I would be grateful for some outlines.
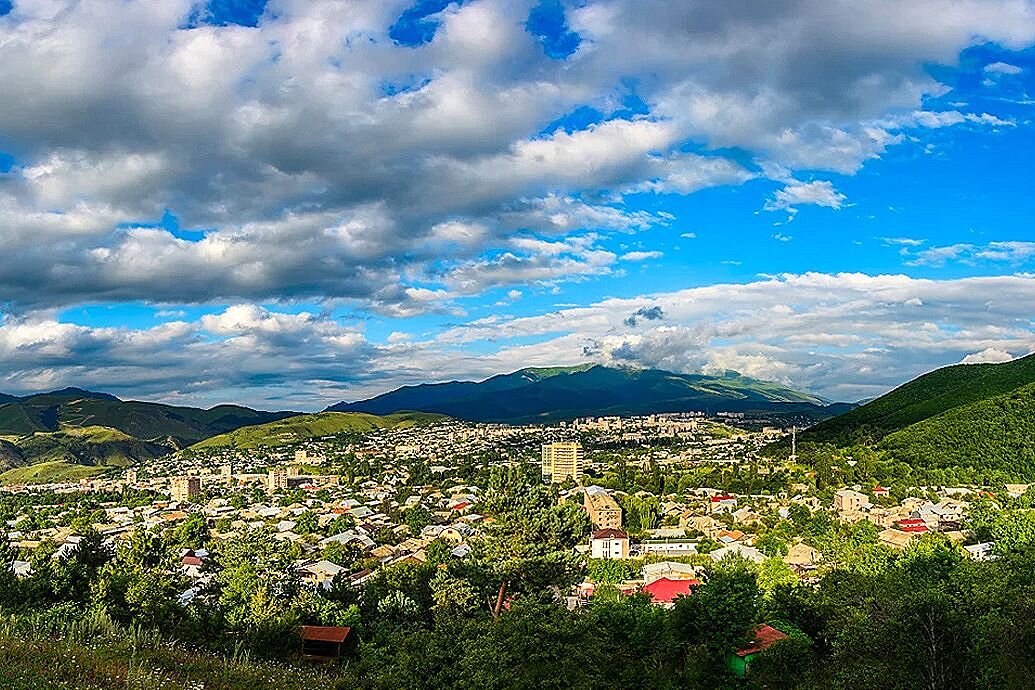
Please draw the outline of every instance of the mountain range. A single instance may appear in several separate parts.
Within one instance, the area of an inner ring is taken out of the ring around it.
[[[222,405],[207,409],[167,405],[158,403],[121,400],[113,395],[74,388],[21,397],[6,395],[0,396],[0,467],[11,467],[40,462],[65,462],[85,465],[122,464],[157,457],[210,437],[245,426],[273,421],[297,414],[293,412],[268,412],[235,405]]]
[[[851,408],[850,404],[834,404],[815,396],[799,392],[779,384],[746,377],[732,371],[716,376],[700,374],[679,374],[656,369],[614,368],[595,365],[573,367],[527,368],[477,381],[463,381],[405,386],[366,400],[339,403],[329,407],[327,411],[362,412],[381,415],[408,410],[439,413],[452,417],[476,422],[525,423],[551,422],[585,416],[626,415],[699,411],[705,413],[751,411],[800,416],[812,420],[823,419]]]

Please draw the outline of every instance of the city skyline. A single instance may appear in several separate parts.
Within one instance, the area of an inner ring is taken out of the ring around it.
[[[1035,13],[1029,3],[928,1],[857,9],[849,2],[732,3],[411,1],[131,2],[116,4],[0,1],[0,219],[0,391],[15,394],[76,385],[134,398],[197,405],[237,402],[265,408],[310,410],[422,381],[480,378],[525,367],[595,362],[687,372],[733,370],[843,401],[873,397],[930,368],[959,362],[1002,361],[1035,350],[1035,237],[1028,162],[1035,151],[1030,114],[1035,103]]]

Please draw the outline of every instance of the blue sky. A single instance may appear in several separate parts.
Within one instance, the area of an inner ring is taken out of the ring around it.
[[[930,368],[956,362],[1000,361],[1035,350],[1035,201],[1029,171],[1035,148],[1035,5],[1030,2],[828,2],[793,0],[760,4],[615,0],[423,1],[353,0],[138,0],[103,6],[72,3],[60,13],[37,2],[0,4],[0,240],[0,390],[21,393],[74,384],[132,397],[207,405],[227,401],[310,410],[413,382],[480,377],[525,366],[585,362],[697,371],[735,370],[845,401],[875,395]]]

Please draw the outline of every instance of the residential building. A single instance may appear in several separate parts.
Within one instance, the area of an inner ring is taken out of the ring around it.
[[[579,442],[555,442],[542,445],[542,476],[552,482],[561,482],[568,478],[578,481],[584,471],[585,465],[584,450]]]
[[[788,635],[777,629],[764,623],[756,627],[752,633],[752,641],[748,646],[727,655],[727,666],[732,673],[741,678],[745,677],[749,672],[751,663],[759,654],[780,640],[788,637]]]
[[[834,508],[839,512],[852,512],[861,511],[869,502],[867,496],[860,492],[849,489],[843,489],[836,492],[834,498]]]
[[[669,608],[673,606],[676,598],[680,596],[691,596],[694,587],[699,586],[702,581],[695,579],[671,579],[667,577],[661,577],[644,586],[641,591],[649,595],[653,604]]]
[[[590,556],[595,559],[627,559],[629,555],[629,536],[624,531],[617,529],[603,529],[592,533],[590,541]]]
[[[201,482],[199,477],[190,476],[184,477],[174,477],[171,481],[171,487],[170,489],[171,499],[176,502],[187,502],[192,500],[201,494]]]
[[[599,487],[589,487],[585,492],[584,505],[591,523],[598,529],[620,529],[622,522],[622,510],[613,497]]]

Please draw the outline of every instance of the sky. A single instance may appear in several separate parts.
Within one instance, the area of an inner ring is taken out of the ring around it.
[[[269,409],[313,410],[413,383],[484,377],[525,367],[586,363],[711,373],[733,370],[837,400],[863,400],[943,364],[1005,361],[1035,351],[1035,3],[1031,0],[726,0],[207,0],[0,0],[0,391],[21,394],[75,385],[137,399],[206,406],[231,401]]]

